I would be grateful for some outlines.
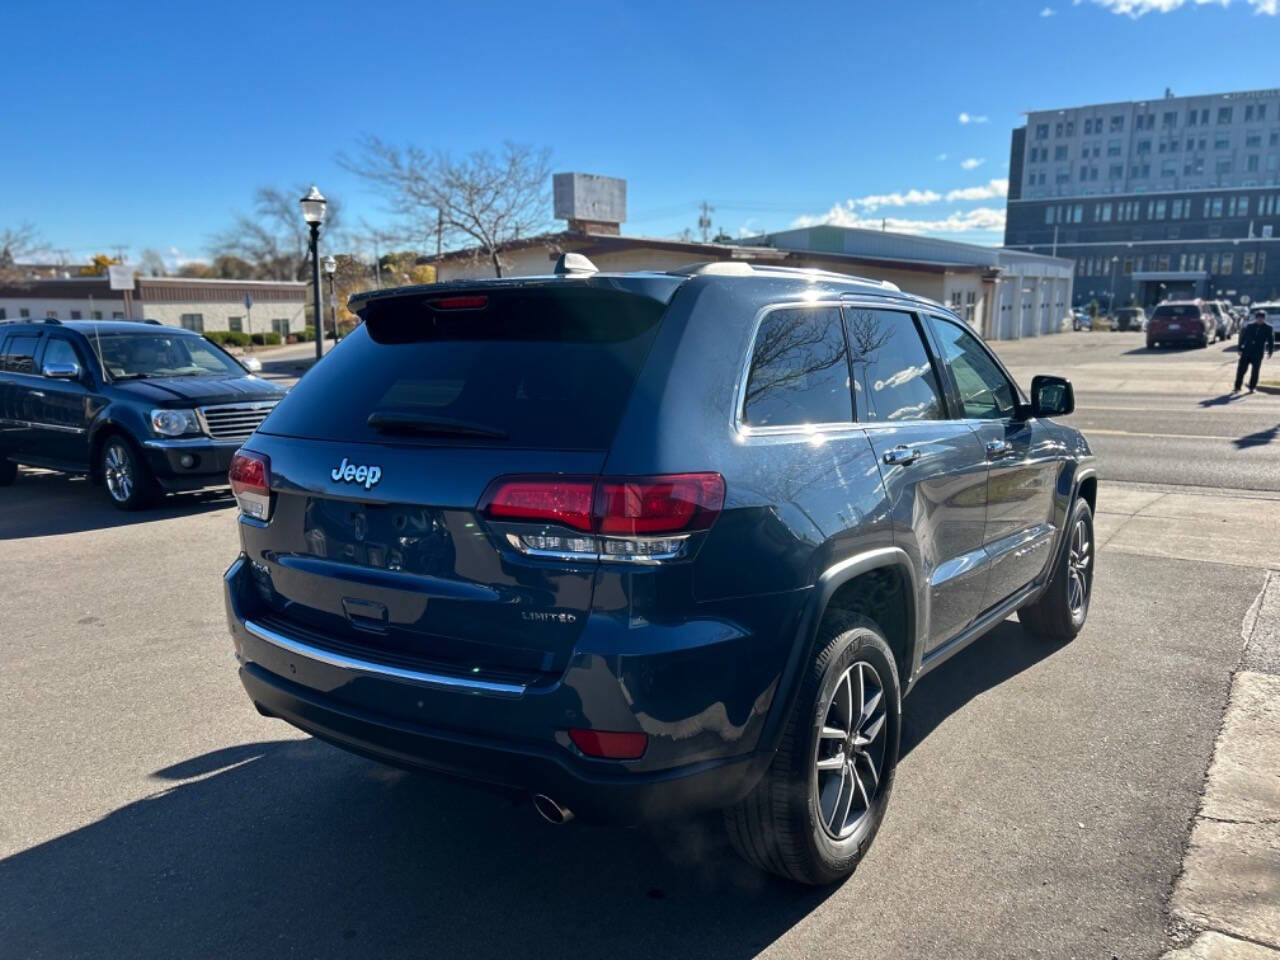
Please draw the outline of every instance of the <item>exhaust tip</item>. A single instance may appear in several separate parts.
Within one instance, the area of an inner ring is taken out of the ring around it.
[[[543,794],[535,794],[532,798],[535,809],[544,820],[555,825],[563,825],[573,819],[574,815],[572,811]]]

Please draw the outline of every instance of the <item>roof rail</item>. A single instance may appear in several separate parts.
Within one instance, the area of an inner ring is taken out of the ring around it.
[[[47,317],[37,321],[42,323],[47,324],[61,325],[61,321],[55,317]]]
[[[147,324],[156,325],[165,325],[160,321],[148,318],[142,321]]]
[[[754,264],[744,261],[705,261],[678,267],[668,272],[676,275],[695,276],[713,275],[726,276],[774,275],[803,276],[863,284],[882,288],[889,291],[900,292],[900,288],[892,282],[821,269],[767,264]]]

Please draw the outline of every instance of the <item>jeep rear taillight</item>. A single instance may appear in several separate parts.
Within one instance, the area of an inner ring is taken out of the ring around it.
[[[228,479],[234,496],[241,512],[245,516],[264,521],[270,518],[270,462],[267,456],[242,450],[238,450],[233,456],[228,473]]]
[[[724,505],[724,479],[717,473],[686,473],[645,477],[570,478],[553,477],[513,477],[496,479],[480,502],[479,510],[491,519],[513,524],[542,524],[539,531],[508,531],[507,541],[526,554],[572,558],[641,561],[670,560],[682,555],[691,534],[709,529]]]

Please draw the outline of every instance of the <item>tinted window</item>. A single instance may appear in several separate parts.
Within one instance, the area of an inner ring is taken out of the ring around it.
[[[88,339],[92,349],[100,355],[102,363],[112,380],[180,377],[243,376],[245,371],[229,356],[203,338],[160,332],[150,333],[113,333],[96,335]]]
[[[21,373],[34,373],[34,358],[39,335],[14,335],[10,336],[4,344],[3,351],[0,355],[0,369],[10,372]]]
[[[981,419],[1008,419],[1016,410],[1016,393],[1011,383],[975,335],[954,322],[938,318],[932,319],[944,360],[948,365],[956,382],[965,418]]]
[[[1160,318],[1184,318],[1199,319],[1201,313],[1200,308],[1194,305],[1163,305],[1157,307],[1152,316],[1153,319]]]
[[[946,415],[935,373],[914,318],[909,314],[896,311],[852,308],[845,310],[859,421],[903,421],[944,419]]]
[[[480,309],[437,310],[424,299],[375,302],[366,309],[366,321],[349,334],[325,361],[304,376],[263,425],[263,432],[318,439],[414,445],[427,443],[507,445],[543,449],[607,449],[659,327],[664,305],[646,298],[588,289],[502,291],[490,293]],[[463,436],[417,430],[370,427],[367,420],[374,412],[389,420],[464,424],[497,436]]]
[[[773,310],[762,320],[756,337],[744,403],[744,421],[755,426],[766,426],[848,422],[853,420],[846,347],[839,308],[824,307]]]
[[[79,365],[80,361],[72,344],[66,340],[59,337],[51,339],[47,344],[42,359],[42,367],[51,364],[75,364]]]

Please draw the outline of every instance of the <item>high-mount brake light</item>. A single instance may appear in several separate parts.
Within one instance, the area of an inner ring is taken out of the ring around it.
[[[480,502],[479,509],[490,518],[510,523],[543,525],[538,531],[514,531],[506,534],[508,542],[523,553],[571,559],[599,559],[645,562],[675,559],[683,554],[690,534],[709,529],[724,505],[724,479],[717,473],[686,473],[645,477],[569,478],[557,477],[509,477],[496,479]]]
[[[488,297],[484,295],[464,295],[431,299],[427,301],[428,305],[436,309],[445,310],[461,310],[482,309],[487,305]]]
[[[264,521],[269,519],[271,503],[270,494],[270,461],[267,456],[238,449],[232,458],[228,473],[228,479],[234,496],[243,515]]]

